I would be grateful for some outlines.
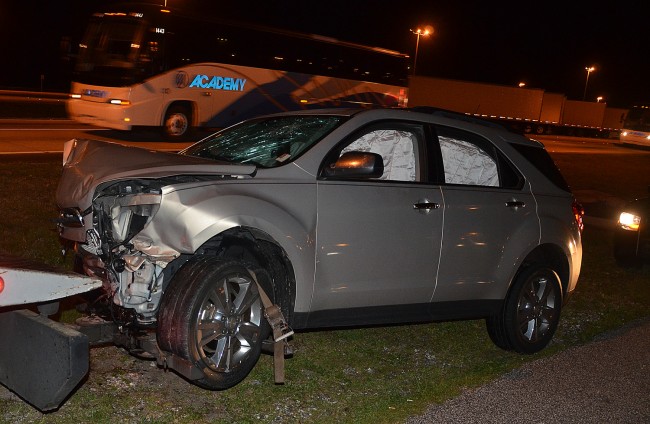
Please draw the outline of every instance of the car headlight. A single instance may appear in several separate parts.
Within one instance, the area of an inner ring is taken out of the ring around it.
[[[122,242],[127,241],[134,235],[141,231],[146,224],[151,220],[157,211],[161,200],[161,195],[157,194],[137,194],[114,199],[113,204],[110,208],[110,213],[112,237],[115,242]]]
[[[621,228],[625,230],[638,231],[641,221],[641,217],[632,213],[622,212],[619,217],[618,223]]]
[[[98,189],[93,202],[99,228],[102,236],[107,236],[112,243],[125,243],[142,230],[147,223],[151,221],[158,210],[162,199],[161,188],[165,183],[154,180],[139,180],[112,182]]]

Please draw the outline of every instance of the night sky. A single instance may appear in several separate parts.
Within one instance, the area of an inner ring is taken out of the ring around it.
[[[343,40],[392,49],[414,56],[417,37],[408,31],[423,24],[435,27],[434,37],[420,39],[417,68],[418,75],[515,86],[522,81],[529,87],[565,94],[569,99],[582,100],[587,74],[585,67],[594,65],[597,69],[589,77],[587,101],[602,95],[611,107],[628,107],[635,102],[650,102],[650,2],[644,0],[607,2],[603,5],[584,1],[510,2],[429,0],[425,1],[347,0],[312,1],[304,0],[265,1],[167,0],[170,7],[181,6],[229,18],[333,37]],[[78,42],[88,15],[103,2],[96,0],[0,0],[0,28],[2,63],[0,70],[0,88],[40,88],[40,74],[44,74],[44,89],[67,89],[60,54],[60,42],[64,35]]]

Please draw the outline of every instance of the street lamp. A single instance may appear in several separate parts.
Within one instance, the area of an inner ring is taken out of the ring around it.
[[[597,100],[597,103],[601,103],[599,102],[603,101],[603,97],[602,96],[598,96],[596,100]]]
[[[585,67],[586,72],[587,70],[587,75],[586,80],[585,87],[583,95],[583,101],[586,99],[587,87],[590,73],[594,71],[595,71],[596,68],[593,66],[589,66],[591,67]]]
[[[415,34],[417,38],[416,41],[416,45],[414,61],[413,68],[413,75],[415,75],[418,52],[420,36],[428,36],[433,33],[433,27],[429,26],[428,26],[423,29],[419,28],[415,30],[409,30],[414,34]]]

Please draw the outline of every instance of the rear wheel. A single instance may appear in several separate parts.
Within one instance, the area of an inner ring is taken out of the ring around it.
[[[643,262],[636,256],[629,257],[631,256],[617,255],[615,252],[615,260],[617,265],[622,268],[642,268]]]
[[[169,139],[180,139],[190,133],[191,125],[191,112],[189,108],[181,105],[172,105],[168,110],[165,116],[163,129],[165,136]]]
[[[235,385],[245,378],[258,361],[263,340],[270,334],[270,329],[264,317],[262,301],[256,284],[247,268],[241,262],[206,256],[192,259],[176,274],[164,296],[159,316],[158,339],[160,347],[190,361],[204,376],[192,382],[202,387],[210,389],[226,389]]]
[[[543,349],[551,341],[559,322],[562,300],[562,295],[559,277],[552,269],[540,266],[531,266],[518,276],[507,297],[500,313],[487,319],[487,328],[492,341],[498,346],[507,350],[513,350],[520,353],[534,353]]]
[[[643,264],[642,258],[640,258],[638,254],[639,236],[638,232],[627,231],[619,229],[617,229],[614,238],[614,247],[613,251],[615,260],[618,266],[626,268],[640,268]]]

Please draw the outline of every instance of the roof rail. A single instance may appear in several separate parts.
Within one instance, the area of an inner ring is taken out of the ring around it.
[[[511,131],[506,126],[484,119],[474,117],[470,115],[436,107],[428,106],[415,106],[408,109],[417,112],[429,114],[446,118],[459,120],[474,124],[480,125],[496,129]]]

